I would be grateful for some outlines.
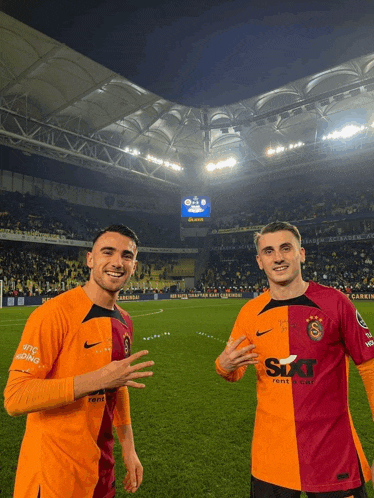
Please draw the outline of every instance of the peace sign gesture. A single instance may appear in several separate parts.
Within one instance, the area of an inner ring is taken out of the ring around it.
[[[240,367],[258,363],[257,359],[258,355],[257,353],[250,353],[250,351],[254,349],[255,345],[251,344],[243,347],[239,349],[236,349],[243,341],[247,339],[246,335],[241,337],[228,346],[224,350],[219,357],[218,361],[222,369],[228,372],[232,372]]]

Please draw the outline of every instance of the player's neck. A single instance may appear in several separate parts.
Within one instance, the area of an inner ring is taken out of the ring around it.
[[[269,283],[270,289],[270,295],[272,299],[277,300],[283,300],[292,299],[300,296],[304,294],[307,289],[309,284],[300,278],[301,279],[296,279],[291,283],[286,285],[282,285],[272,282]]]
[[[111,293],[95,285],[90,281],[89,281],[82,287],[88,297],[92,302],[98,306],[108,309],[113,310],[118,294],[119,293]]]

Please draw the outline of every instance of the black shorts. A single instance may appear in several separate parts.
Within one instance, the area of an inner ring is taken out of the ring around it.
[[[262,481],[251,476],[251,491],[250,498],[300,498],[301,495],[301,491],[294,490],[286,488]],[[368,496],[366,491],[365,484],[357,488],[344,491],[337,491],[317,493],[306,492],[308,498],[367,498]]]

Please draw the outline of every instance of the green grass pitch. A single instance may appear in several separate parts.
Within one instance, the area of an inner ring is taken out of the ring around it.
[[[217,376],[214,369],[214,360],[221,352],[229,335],[237,313],[245,300],[202,300],[130,302],[123,305],[132,315],[135,326],[133,353],[142,349],[149,349],[149,358],[155,361],[153,378],[146,379],[146,390],[130,390],[132,420],[137,451],[144,467],[144,481],[137,494],[137,498],[249,498],[250,462],[250,448],[256,401],[254,369],[249,368],[241,381],[233,384],[226,382]],[[19,450],[27,417],[9,417],[2,406],[0,413],[1,465],[0,495],[5,498],[11,497]],[[0,384],[3,392],[7,378],[7,372],[27,318],[34,308],[5,308],[0,311],[1,352],[0,357]],[[371,414],[361,379],[356,368],[352,366],[350,382],[350,407],[357,431],[370,464],[374,457],[374,439]],[[357,301],[356,305],[371,330],[374,330],[374,303]],[[116,445],[117,498],[127,496],[122,487],[124,472],[118,445]],[[369,497],[374,498],[372,486],[367,484]]]

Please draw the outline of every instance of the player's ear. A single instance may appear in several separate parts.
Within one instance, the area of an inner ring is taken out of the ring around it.
[[[305,261],[305,255],[306,257],[305,249],[306,248],[302,247],[300,249],[300,254],[301,258],[300,259],[301,263],[304,263]]]
[[[256,260],[258,265],[261,271],[262,269],[263,271],[263,267],[260,256],[257,254],[256,256]]]
[[[91,269],[93,268],[93,259],[92,252],[87,252],[86,258],[86,262],[87,266]]]

